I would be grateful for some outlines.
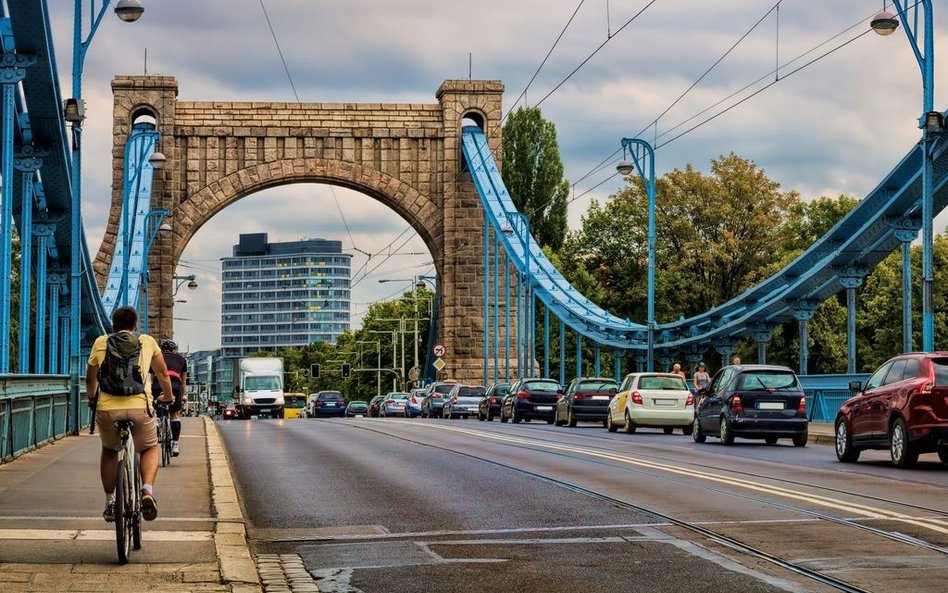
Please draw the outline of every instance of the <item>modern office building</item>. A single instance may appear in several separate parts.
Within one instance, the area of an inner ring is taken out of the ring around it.
[[[261,351],[270,351],[287,346],[302,346],[317,341],[334,342],[339,335],[350,328],[350,293],[351,255],[342,252],[340,241],[313,239],[270,244],[266,233],[240,234],[238,245],[233,246],[233,257],[222,258],[222,351],[225,358],[246,356]]]
[[[233,387],[233,359],[224,359],[221,349],[190,352],[185,354],[188,366],[188,375],[187,386],[189,402],[199,402],[212,406],[217,402],[223,403],[232,399]]]

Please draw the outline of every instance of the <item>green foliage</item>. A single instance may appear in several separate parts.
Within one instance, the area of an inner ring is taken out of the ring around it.
[[[567,197],[569,193],[569,183],[564,178],[564,169],[559,153],[555,125],[543,118],[539,108],[521,108],[511,113],[503,127],[502,166],[503,180],[518,210],[529,218],[533,235],[540,244],[558,250],[562,245],[567,231]]]

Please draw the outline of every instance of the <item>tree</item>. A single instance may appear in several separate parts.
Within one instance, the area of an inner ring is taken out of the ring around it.
[[[563,244],[567,228],[567,200],[570,184],[564,177],[564,169],[559,153],[555,125],[543,118],[539,107],[527,108],[520,107],[510,115],[503,127],[502,172],[503,181],[518,210],[526,215],[531,223],[532,234],[540,244],[559,250]]]
[[[788,223],[798,209],[799,197],[795,192],[782,192],[779,185],[752,162],[731,153],[712,161],[710,174],[705,174],[688,165],[685,169],[675,169],[656,181],[656,203],[656,317],[660,323],[699,314],[734,297],[766,277],[765,270],[783,257],[794,231]],[[582,261],[587,270],[601,283],[606,295],[605,306],[618,315],[640,321],[646,318],[647,241],[647,194],[639,176],[629,176],[630,185],[611,197],[604,206],[594,202],[583,221],[581,230],[570,236],[564,252],[567,256]]]

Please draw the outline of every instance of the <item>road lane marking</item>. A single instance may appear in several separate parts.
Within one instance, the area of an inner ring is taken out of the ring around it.
[[[451,427],[431,425],[423,425],[434,429],[502,442],[573,453],[661,471],[678,475],[739,487],[780,497],[788,498],[842,511],[859,514],[868,519],[891,520],[902,522],[943,534],[948,534],[948,522],[938,519],[928,519],[921,521],[909,515],[820,495],[733,477],[725,477],[673,465],[667,465],[576,447],[534,440],[527,437],[515,437]]]
[[[36,529],[0,529],[0,540],[41,540],[58,541],[77,540],[102,541],[115,540],[115,529],[102,530],[88,529],[54,529],[50,530]],[[142,537],[144,541],[163,542],[186,542],[211,541],[212,537],[211,531],[157,531],[143,530]]]

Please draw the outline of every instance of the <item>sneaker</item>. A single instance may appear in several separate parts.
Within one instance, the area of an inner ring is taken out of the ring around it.
[[[155,520],[158,514],[158,506],[156,500],[152,494],[143,493],[141,501],[142,517],[147,521],[151,521]]]
[[[178,441],[174,441],[173,440],[171,449],[172,455],[172,456],[176,457],[179,456],[179,445]]]
[[[114,501],[108,503],[103,512],[103,517],[105,521],[110,522],[114,522],[115,518],[114,516],[115,512],[115,505]]]

